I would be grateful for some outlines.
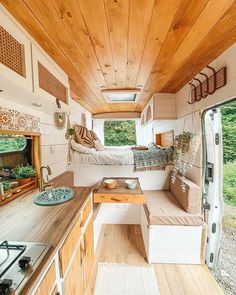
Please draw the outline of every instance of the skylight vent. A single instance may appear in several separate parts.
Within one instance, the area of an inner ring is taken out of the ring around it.
[[[104,90],[102,91],[104,96],[109,103],[131,103],[136,102],[138,94],[140,93],[140,89],[115,89],[111,90]]]

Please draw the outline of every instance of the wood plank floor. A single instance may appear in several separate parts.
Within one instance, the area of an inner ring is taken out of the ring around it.
[[[95,271],[92,280],[90,295],[92,295],[95,283],[96,275],[96,270],[98,262],[115,263],[125,263],[130,265],[143,266],[148,266],[148,264],[145,260],[145,252],[140,225],[103,225],[98,246],[95,257]],[[153,264],[154,267],[161,295],[183,295],[187,294],[196,295],[209,295],[224,294],[214,279],[207,267],[202,265],[188,265],[166,264]]]

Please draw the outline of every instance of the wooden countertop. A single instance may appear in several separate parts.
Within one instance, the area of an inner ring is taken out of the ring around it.
[[[66,203],[54,206],[39,206],[34,204],[32,197],[38,190],[34,190],[28,194],[20,197],[5,205],[0,208],[0,225],[1,229],[0,234],[0,240],[19,241],[28,241],[45,243],[51,245],[49,252],[37,271],[30,281],[31,286],[40,273],[43,271],[54,256],[57,249],[72,227],[80,213],[83,206],[87,200],[92,190],[90,187],[74,187],[76,193],[74,198]],[[62,185],[70,185],[71,184],[70,180],[71,172],[67,172],[53,180],[55,186]]]

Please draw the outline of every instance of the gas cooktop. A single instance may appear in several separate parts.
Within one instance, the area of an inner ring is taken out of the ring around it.
[[[40,243],[26,242],[18,242],[0,241],[0,295],[19,294],[41,262],[49,249],[48,245]]]

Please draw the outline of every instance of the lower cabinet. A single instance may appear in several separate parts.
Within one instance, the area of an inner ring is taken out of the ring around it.
[[[92,217],[88,225],[84,234],[84,265],[83,263],[84,269],[84,277],[86,292],[87,290],[87,289],[90,285],[91,276],[93,272],[94,258],[94,243],[93,224],[93,220]]]
[[[52,262],[51,266],[42,280],[40,285],[36,291],[35,295],[85,295],[90,286],[91,276],[93,272],[94,260],[94,242],[93,227],[92,206],[92,200],[90,198],[82,210],[82,211],[61,247],[58,251],[58,259]]]
[[[54,260],[50,267],[43,279],[40,285],[36,291],[35,295],[46,295],[53,294],[53,286],[55,285],[56,279],[56,274],[55,263]]]
[[[94,255],[93,222],[93,218],[91,218],[86,228],[84,233],[81,238],[79,248],[78,246],[76,250],[71,261],[64,279],[63,292],[64,295],[84,295],[87,291],[90,286],[90,282],[93,271],[94,261]]]
[[[76,250],[75,256],[72,259],[68,272],[64,280],[64,286],[63,290],[65,295],[83,295],[84,293],[83,273],[83,259],[80,247]]]

